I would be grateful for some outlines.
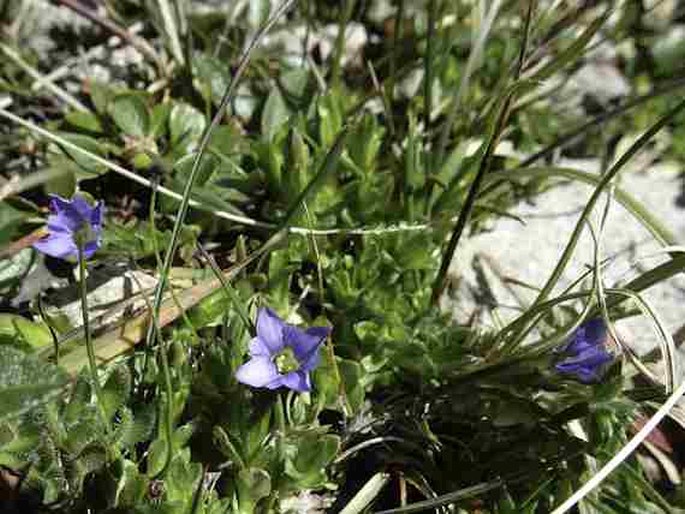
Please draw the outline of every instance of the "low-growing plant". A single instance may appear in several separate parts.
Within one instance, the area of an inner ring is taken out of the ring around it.
[[[179,2],[112,2],[103,11],[69,0],[56,2],[98,27],[90,44],[102,44],[111,33],[142,57],[123,70],[105,61],[111,80],[86,79],[73,88],[63,74],[40,72],[51,61],[22,44],[31,40],[31,2],[9,2],[0,8],[3,27],[0,114],[8,123],[3,129],[0,288],[6,298],[0,318],[0,466],[19,481],[19,489],[0,497],[2,508],[30,511],[134,513],[389,512],[672,512],[683,505],[682,490],[667,490],[631,455],[685,392],[677,371],[675,342],[642,295],[645,290],[682,272],[684,260],[677,238],[615,180],[628,162],[666,131],[672,135],[661,154],[679,160],[685,103],[677,95],[684,81],[660,53],[656,69],[642,69],[634,56],[625,65],[629,78],[649,91],[589,115],[557,103],[556,92],[601,40],[627,45],[642,42],[636,27],[647,13],[635,13],[630,3],[464,2],[246,2],[223,11],[210,5]],[[521,200],[529,200],[561,180],[584,182],[594,190],[555,268],[514,315],[491,326],[456,321],[447,309],[459,290],[449,270],[465,238],[487,229]],[[601,241],[610,204],[621,204],[663,249],[664,261],[622,283],[607,285]],[[660,350],[640,359],[615,331],[614,322],[637,314],[655,322]],[[563,291],[558,283],[585,229],[594,237],[595,253],[586,273]],[[606,163],[600,174],[557,166],[552,156],[569,145]],[[49,59],[63,59],[72,41],[56,38]],[[354,46],[357,28],[369,36],[359,49]],[[608,200],[598,225],[590,215]],[[671,472],[674,465],[662,451],[662,465]],[[62,277],[56,296],[45,294]]]

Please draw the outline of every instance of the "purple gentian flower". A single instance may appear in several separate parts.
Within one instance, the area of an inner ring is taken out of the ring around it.
[[[589,383],[597,381],[601,376],[608,363],[612,361],[613,357],[606,348],[607,328],[602,318],[594,318],[582,324],[574,333],[562,351],[568,355],[554,366],[559,373],[573,375],[583,383]]]
[[[284,386],[298,392],[306,392],[311,390],[311,383],[309,373],[319,364],[319,348],[332,329],[328,327],[312,327],[302,330],[283,321],[270,308],[259,308],[257,320],[257,335],[249,342],[249,351],[251,359],[237,370],[236,377],[239,382],[255,387],[274,389]]]
[[[78,246],[82,244],[84,257],[89,259],[101,245],[101,235],[104,211],[102,202],[97,202],[94,207],[81,195],[75,195],[71,201],[52,194],[50,204],[52,213],[48,218],[47,228],[49,234],[32,245],[39,251],[56,258],[65,259],[72,257],[78,259]]]

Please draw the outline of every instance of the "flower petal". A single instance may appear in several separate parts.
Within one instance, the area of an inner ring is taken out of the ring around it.
[[[94,232],[100,233],[104,217],[104,205],[102,201],[98,201],[95,207],[92,211],[90,217],[90,222]]]
[[[601,376],[602,368],[598,367],[585,366],[577,364],[566,364],[560,363],[554,367],[561,373],[572,375],[577,379],[584,383],[589,383],[598,381]]]
[[[585,335],[586,340],[590,345],[596,346],[604,343],[607,333],[607,328],[603,319],[601,318],[594,318],[584,323]]]
[[[295,355],[300,362],[307,361],[313,354],[317,353],[320,346],[331,331],[330,327],[311,327],[304,331],[294,326],[289,325],[284,328],[284,335],[285,345],[293,348]]]
[[[276,367],[270,359],[262,357],[256,357],[239,367],[235,374],[236,379],[240,382],[253,387],[266,387],[279,377]]]
[[[72,232],[74,232],[80,229],[84,222],[83,218],[79,212],[74,206],[72,202],[55,195],[51,195],[51,207],[54,213],[54,214],[49,217],[49,223],[60,226]]]
[[[90,205],[86,198],[79,194],[77,194],[72,197],[71,205],[78,213],[82,220],[87,221],[91,221],[91,217],[94,210],[94,207]]]
[[[265,357],[271,359],[274,355],[269,347],[264,342],[260,337],[254,337],[249,343],[249,352],[252,357]]]
[[[92,241],[88,241],[84,246],[84,257],[87,259],[91,257],[99,248],[101,245],[101,240],[94,240]]]
[[[560,364],[571,366],[575,365],[596,367],[604,364],[612,360],[612,356],[603,349],[598,347],[599,348],[593,348],[580,353],[574,356],[569,357],[561,361]]]
[[[60,232],[52,233],[33,244],[33,247],[37,250],[43,253],[57,258],[64,259],[78,256],[78,250],[72,238],[68,233]]]
[[[311,381],[308,373],[300,370],[286,374],[280,378],[283,386],[288,388],[297,392],[307,392],[311,390]]]
[[[257,320],[257,336],[269,349],[272,355],[276,354],[284,348],[285,344],[283,334],[283,330],[287,325],[282,319],[277,316],[275,312],[268,308],[259,308]]]
[[[607,333],[607,329],[602,318],[594,318],[585,322],[577,329],[564,349],[564,351],[571,353],[579,353],[600,345],[604,344]]]
[[[70,221],[63,215],[49,215],[47,222],[47,228],[50,233],[55,233],[59,232],[69,234],[73,234]]]
[[[270,390],[274,390],[279,388],[283,386],[283,380],[284,376],[279,374],[276,378],[264,386],[265,387]]]
[[[300,370],[308,372],[313,370],[319,365],[320,361],[320,356],[319,347],[317,347],[315,351],[309,354],[309,355],[305,360],[301,362]]]

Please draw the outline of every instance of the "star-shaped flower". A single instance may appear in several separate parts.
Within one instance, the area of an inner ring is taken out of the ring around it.
[[[83,254],[86,259],[91,257],[101,245],[101,236],[104,211],[102,202],[98,202],[93,207],[82,195],[76,195],[72,200],[68,200],[52,194],[50,205],[52,213],[48,218],[47,228],[49,234],[32,245],[39,251],[59,259],[78,258],[78,246],[83,245]]]
[[[566,357],[558,362],[554,367],[558,372],[575,376],[579,380],[584,383],[595,382],[600,379],[608,363],[613,360],[613,356],[608,351],[605,344],[607,337],[607,328],[602,318],[594,318],[584,323],[577,329],[563,349]]]
[[[250,360],[238,368],[235,376],[239,382],[255,387],[274,389],[284,386],[298,392],[306,392],[311,390],[311,382],[309,374],[319,363],[319,349],[331,330],[329,327],[311,327],[305,330],[300,329],[283,321],[270,308],[259,308],[257,320],[257,335],[249,343]]]

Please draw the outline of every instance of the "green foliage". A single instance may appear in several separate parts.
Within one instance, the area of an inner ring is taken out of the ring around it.
[[[520,168],[519,152],[552,151],[567,144],[565,130],[589,121],[578,109],[559,104],[543,80],[565,82],[599,38],[634,44],[623,32],[638,16],[629,5],[617,8],[617,23],[605,4],[534,10],[528,27],[524,7],[505,2],[489,31],[484,30],[485,2],[431,2],[436,18],[428,20],[424,5],[396,1],[381,20],[376,3],[301,3],[276,24],[273,40],[251,53],[242,83],[211,133],[190,194],[194,206],[175,240],[171,238],[179,203],[168,191],[184,194],[201,139],[236,71],[230,68],[276,3],[246,2],[244,11],[200,10],[187,14],[181,2],[113,2],[111,23],[153,22],[126,43],[144,54],[145,63],[126,70],[124,79],[105,83],[90,80],[75,94],[85,110],[45,110],[19,61],[0,65],[0,88],[10,93],[18,112],[37,113],[54,138],[43,146],[21,134],[7,133],[8,172],[58,172],[60,177],[41,182],[44,192],[70,196],[78,187],[104,200],[109,211],[98,262],[131,263],[154,274],[167,247],[179,244],[158,337],[129,355],[118,355],[101,370],[101,406],[95,404],[91,382],[82,374],[70,382],[60,368],[47,362],[56,337],[64,354],[79,342],[75,331],[52,334],[35,301],[20,314],[0,314],[0,464],[26,471],[26,483],[50,503],[69,512],[202,513],[271,513],[307,492],[343,502],[371,482],[373,493],[360,508],[396,508],[399,490],[426,502],[400,511],[456,504],[464,511],[503,513],[551,512],[627,442],[636,413],[645,411],[639,387],[626,379],[620,358],[600,383],[585,385],[554,373],[555,349],[581,320],[598,311],[596,284],[579,283],[570,293],[523,310],[518,319],[498,330],[459,325],[430,302],[441,252],[486,154],[487,141],[501,139],[517,151],[495,151],[466,225],[466,235],[488,228],[488,221],[561,178],[603,186],[606,176],[549,166]],[[236,382],[235,373],[247,356],[257,307],[267,305],[303,326],[332,325],[333,335],[322,347],[310,394],[257,390]],[[668,512],[668,503],[632,458],[588,498],[582,508],[606,512]],[[574,136],[573,152],[604,156],[606,141],[650,128],[675,106],[674,98],[662,96],[638,106],[632,115],[591,123]],[[637,89],[653,78],[676,77],[682,40],[639,33],[654,45],[622,60]],[[43,215],[27,198],[0,204],[0,246],[21,242]],[[318,28],[354,20],[374,37],[359,53],[362,69],[342,44],[354,38],[333,37],[331,57]],[[32,252],[10,250],[0,263],[1,292],[15,294],[35,263]],[[675,246],[678,240],[635,199],[617,186],[611,193],[663,245]],[[97,326],[97,341],[132,348],[127,325],[132,319],[144,334],[150,321],[127,309],[112,325]],[[682,257],[673,258],[624,286],[636,293],[683,270]],[[683,161],[683,113],[668,119],[673,143],[662,155]],[[614,292],[605,293],[611,319],[632,315],[635,306]],[[65,144],[71,143],[136,175],[138,186]],[[207,286],[207,251],[228,284]],[[511,81],[523,40],[528,42],[518,81]],[[483,54],[469,71],[467,63],[482,36]],[[303,30],[297,45],[273,43]],[[8,25],[7,37],[21,32],[22,18]],[[505,104],[502,133],[491,127]],[[642,70],[644,51],[654,60],[653,70]],[[661,388],[646,401],[663,400]],[[61,77],[49,82],[61,89]]]
[[[0,421],[15,417],[34,408],[59,393],[62,386],[66,380],[64,373],[50,364],[42,362],[32,356],[12,347],[4,345],[0,354],[0,397],[3,407]],[[25,324],[24,329],[28,329],[30,335],[35,328]],[[17,326],[16,319],[13,326]]]

